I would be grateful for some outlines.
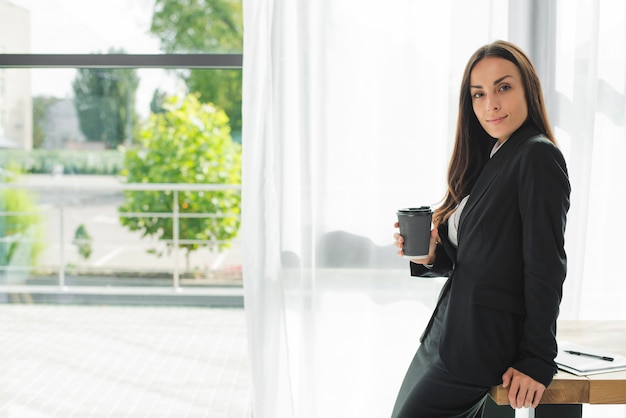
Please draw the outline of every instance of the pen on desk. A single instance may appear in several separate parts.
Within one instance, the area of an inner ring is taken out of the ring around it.
[[[608,361],[614,361],[614,358],[606,356],[597,355],[593,354],[569,350],[564,350],[566,353],[574,355],[581,356],[589,357],[603,360]]]

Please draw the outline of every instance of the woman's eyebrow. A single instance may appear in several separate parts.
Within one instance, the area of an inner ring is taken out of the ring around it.
[[[509,77],[513,77],[510,75],[506,75],[494,81],[493,85],[496,85],[503,81],[505,79]]]
[[[497,85],[498,84],[504,80],[509,77],[513,77],[510,75],[506,75],[494,81],[493,85]],[[478,88],[476,89],[484,88],[480,85],[470,85],[470,88]]]

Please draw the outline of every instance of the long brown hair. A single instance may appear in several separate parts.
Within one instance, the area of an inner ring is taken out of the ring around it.
[[[480,48],[472,55],[467,64],[464,72],[460,90],[459,110],[455,138],[455,142],[448,170],[448,189],[441,206],[434,211],[433,222],[435,226],[446,221],[463,198],[469,194],[489,156],[489,151],[495,142],[494,138],[490,137],[482,127],[473,110],[470,89],[470,76],[475,65],[485,57],[499,57],[514,63],[520,71],[524,88],[528,110],[528,118],[525,123],[532,123],[543,135],[556,144],[547,115],[540,83],[537,73],[532,63],[525,53],[517,46],[509,42],[499,40]]]

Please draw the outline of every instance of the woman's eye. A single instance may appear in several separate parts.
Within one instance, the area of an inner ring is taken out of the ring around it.
[[[506,91],[510,90],[511,87],[508,85],[503,85],[500,87],[500,91]]]
[[[473,93],[472,97],[475,99],[477,99],[483,96],[483,93],[479,92],[474,92],[476,93]]]

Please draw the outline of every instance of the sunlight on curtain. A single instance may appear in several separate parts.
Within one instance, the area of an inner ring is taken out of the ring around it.
[[[255,418],[388,417],[400,383],[443,280],[409,279],[407,263],[397,258],[391,244],[396,208],[437,203],[443,194],[457,111],[458,88],[465,61],[478,46],[513,33],[522,47],[529,38],[546,51],[538,65],[545,73],[545,94],[558,139],[568,163],[573,190],[566,241],[569,263],[561,318],[626,319],[626,281],[619,262],[624,257],[626,229],[619,211],[624,205],[626,91],[626,14],[623,1],[558,0],[553,16],[540,28],[519,2],[509,11],[505,2],[453,0],[427,3],[408,0],[373,1],[325,0],[244,0],[244,160],[243,207],[244,282],[253,374]],[[623,406],[585,406],[585,417],[626,417]],[[528,1],[538,8],[548,3]]]
[[[548,98],[557,102],[557,113],[551,117],[556,126],[556,133],[568,162],[572,186],[572,208],[570,213],[566,238],[569,262],[562,317],[586,319],[626,319],[626,276],[620,264],[626,253],[626,226],[619,213],[626,204],[623,184],[626,179],[626,165],[622,162],[626,151],[626,9],[623,1],[576,1],[559,0],[557,4],[557,26],[555,78],[555,92]]]
[[[580,1],[558,0],[557,7],[555,62],[555,91],[550,99],[558,103],[556,115],[551,115],[556,127],[556,133],[568,162],[572,186],[572,208],[570,212],[566,239],[569,263],[561,317],[587,319],[626,319],[626,274],[621,263],[626,253],[626,224],[619,213],[626,204],[624,191],[626,143],[626,9],[623,0]],[[611,418],[626,418],[626,406],[620,405],[611,406],[583,405],[584,417]]]
[[[443,281],[409,279],[407,262],[397,257],[391,245],[396,208],[436,203],[442,198],[456,115],[459,83],[466,60],[478,46],[508,34],[506,2],[474,1],[416,2],[412,0],[373,1],[325,0],[313,1],[244,1],[244,173],[243,230],[245,290],[254,385],[254,418],[366,417],[379,418],[389,415],[398,389]]]

